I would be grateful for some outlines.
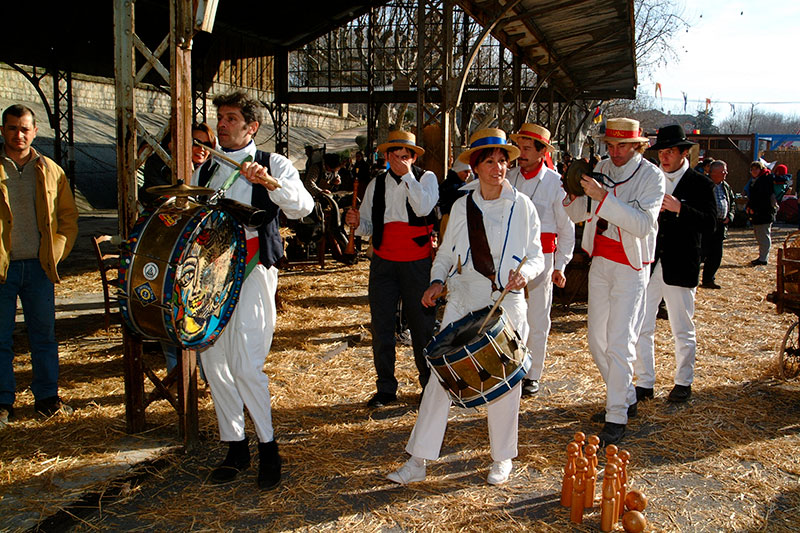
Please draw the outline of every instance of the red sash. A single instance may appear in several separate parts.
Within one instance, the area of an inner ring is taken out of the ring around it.
[[[603,257],[611,261],[621,264],[631,266],[628,260],[621,242],[602,235],[598,233],[595,235],[593,252],[593,256]]]
[[[542,249],[543,253],[554,253],[558,247],[556,245],[557,237],[556,233],[542,232],[540,237],[541,241]]]
[[[431,256],[431,250],[430,235],[434,226],[411,226],[405,222],[397,221],[386,223],[380,248],[374,248],[374,253],[383,259],[392,261],[405,262],[415,261]],[[418,243],[424,240],[423,245]]]

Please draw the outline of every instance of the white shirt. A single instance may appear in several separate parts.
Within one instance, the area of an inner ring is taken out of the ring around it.
[[[298,219],[310,214],[314,206],[314,200],[302,184],[297,171],[286,157],[279,154],[270,153],[270,174],[280,183],[281,187],[268,192],[270,198],[289,219]],[[240,175],[224,193],[224,197],[238,201],[247,205],[251,205],[253,184]],[[219,165],[208,183],[209,188],[220,189],[236,169],[231,163],[218,159],[214,159]],[[236,161],[241,162],[249,155],[254,160],[257,149],[255,144],[252,140],[248,145],[238,151],[226,152],[227,156]],[[256,229],[245,226],[246,235],[248,239],[257,237]],[[200,166],[194,173],[192,177],[192,183],[196,184],[199,178]]]
[[[409,222],[406,205],[406,200],[417,216],[424,217],[431,213],[438,201],[438,181],[435,175],[429,171],[425,171],[418,182],[411,171],[402,176],[399,185],[392,176],[385,176],[385,199],[384,224],[392,222]],[[367,185],[362,203],[359,209],[360,217],[360,222],[355,234],[362,236],[371,236],[373,232],[372,209],[376,180],[383,179],[380,174]]]
[[[536,209],[540,221],[542,233],[555,233],[557,237],[557,248],[554,255],[553,268],[562,271],[572,258],[575,244],[575,237],[574,224],[570,219],[563,206],[563,201],[566,195],[562,185],[560,174],[543,164],[537,175],[529,179],[525,179],[519,166],[508,171],[507,179],[518,191],[531,199]]]

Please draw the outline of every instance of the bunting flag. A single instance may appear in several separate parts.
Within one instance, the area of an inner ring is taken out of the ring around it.
[[[687,93],[683,92],[682,93],[684,102],[683,111],[686,112],[688,97]]]
[[[661,96],[663,100],[663,95],[662,88],[661,84],[657,82],[655,85],[655,96],[657,96],[661,95]]]
[[[593,123],[596,124],[602,122],[602,115],[600,110],[600,106],[597,106],[594,112],[593,117]]]
[[[711,99],[707,98],[705,100],[706,105],[705,112],[708,113],[708,110],[711,103]]]

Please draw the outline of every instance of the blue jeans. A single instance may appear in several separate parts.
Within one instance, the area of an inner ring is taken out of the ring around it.
[[[31,353],[33,378],[30,387],[36,401],[40,401],[57,395],[59,370],[58,347],[55,336],[55,317],[54,286],[42,268],[39,259],[10,261],[5,284],[0,282],[0,404],[14,405],[16,386],[13,368],[14,353],[12,340],[15,323],[17,296],[21,300]]]

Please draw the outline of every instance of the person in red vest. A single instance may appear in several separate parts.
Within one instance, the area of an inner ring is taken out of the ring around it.
[[[373,253],[370,266],[368,294],[371,314],[373,358],[377,375],[376,392],[366,404],[372,409],[396,402],[398,385],[395,375],[396,348],[395,323],[398,304],[401,300],[411,334],[414,357],[423,391],[431,373],[422,351],[434,333],[435,309],[422,307],[421,298],[428,285],[432,252],[433,210],[439,199],[437,176],[414,165],[418,157],[424,154],[424,149],[416,145],[416,135],[400,130],[389,133],[388,140],[378,146],[378,152],[385,152],[389,168],[379,174],[368,184],[359,210],[349,209],[346,215],[346,223],[354,228],[357,236],[372,237]]]

